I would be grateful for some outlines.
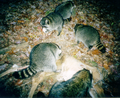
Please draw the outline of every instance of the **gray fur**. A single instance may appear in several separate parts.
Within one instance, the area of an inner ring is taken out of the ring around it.
[[[51,12],[53,13],[48,14],[45,18],[44,16],[40,22],[40,23],[43,28],[43,30],[46,34],[47,30],[49,32],[50,31],[57,30],[58,32],[58,34],[59,36],[62,30],[63,25],[64,23],[63,24],[63,20],[61,16],[62,15],[60,15],[57,13]]]
[[[39,44],[34,47],[33,48],[30,54],[30,66],[27,68],[17,72],[13,73],[13,76],[16,78],[21,78],[19,79],[26,78],[27,78],[37,73],[38,72],[44,71],[45,72],[50,72],[55,71],[53,72],[57,71],[56,60],[57,59],[58,59],[61,53],[61,49],[60,48],[57,44],[53,43],[41,43]]]
[[[77,43],[83,42],[82,43],[88,48],[88,52],[95,44],[99,50],[104,53],[105,52],[105,48],[100,41],[100,36],[97,30],[94,28],[90,26],[81,24],[76,24],[75,29],[74,27],[75,33],[75,35]]]
[[[55,12],[59,13],[63,18],[64,20],[70,18],[72,14],[72,10],[74,6],[74,5],[72,1],[68,1],[64,2],[60,4],[55,8]]]

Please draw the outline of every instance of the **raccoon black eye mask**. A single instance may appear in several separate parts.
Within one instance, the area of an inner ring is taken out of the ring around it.
[[[43,29],[44,34],[45,33],[47,33],[47,31],[51,31],[56,30],[58,31],[58,36],[59,36],[62,30],[63,24],[64,24],[62,16],[57,13],[51,12],[53,13],[51,13],[44,17],[42,19],[40,22],[41,25]]]
[[[103,45],[100,40],[100,36],[97,30],[94,28],[88,25],[78,24],[76,24],[74,28],[75,32],[75,35],[77,43],[81,42],[88,48],[88,52],[94,45],[103,53],[105,53],[105,51],[106,51],[104,46]]]
[[[54,72],[52,71],[56,72],[57,71],[56,60],[57,59],[58,59],[61,53],[61,49],[60,48],[57,44],[53,43],[41,43],[39,44],[34,47],[33,48],[30,54],[30,66],[27,68],[13,73],[13,75],[15,78],[22,79],[27,78],[31,76],[32,76],[38,72],[43,72],[41,71],[48,72]]]

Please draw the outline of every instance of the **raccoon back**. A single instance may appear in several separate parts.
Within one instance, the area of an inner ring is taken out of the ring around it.
[[[64,2],[60,4],[55,8],[55,12],[59,13],[63,18],[64,19],[70,18],[71,14],[72,14],[72,10],[74,5],[72,1],[68,1]],[[63,9],[64,9],[64,10],[63,11]]]
[[[76,23],[75,29],[74,27],[76,39],[78,43],[81,42],[83,42],[85,46],[89,48],[90,49],[95,45],[98,49],[104,53],[105,52],[105,48],[102,44],[100,40],[100,36],[98,32],[95,28],[92,27],[87,25],[77,24]]]
[[[56,63],[56,59],[58,59],[61,53],[61,49],[60,48],[57,44],[53,43],[41,43],[37,45],[32,49],[32,50],[30,54],[30,66],[34,66],[33,67],[37,72],[42,71],[48,71],[46,72],[56,71],[57,69]]]
[[[61,52],[60,48],[57,44],[53,43],[41,43],[37,45],[33,47],[33,48],[30,54],[30,66],[27,68],[17,72],[13,73],[13,76],[16,78],[22,79],[23,78],[28,78],[28,77],[33,75],[37,73],[37,72],[48,71],[46,72],[56,71],[57,69],[56,63],[56,59],[58,59]]]

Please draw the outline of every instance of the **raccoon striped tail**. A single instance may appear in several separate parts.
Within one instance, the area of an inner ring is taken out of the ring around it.
[[[96,46],[103,54],[104,52],[105,54],[106,50],[102,43],[100,42],[98,42]]]
[[[38,72],[36,71],[30,67],[27,68],[13,73],[13,76],[18,79],[22,79],[29,78],[31,76],[32,76]]]

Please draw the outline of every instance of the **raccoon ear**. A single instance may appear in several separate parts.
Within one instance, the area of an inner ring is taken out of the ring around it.
[[[49,24],[49,20],[46,19],[45,23],[48,24]]]

